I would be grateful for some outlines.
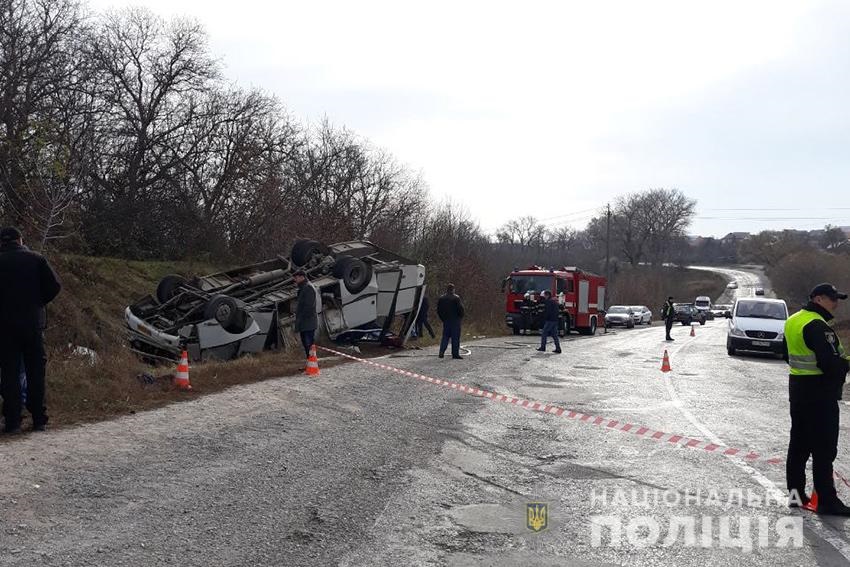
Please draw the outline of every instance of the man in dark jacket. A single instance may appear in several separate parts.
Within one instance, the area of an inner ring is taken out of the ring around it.
[[[448,284],[446,293],[439,298],[437,306],[438,315],[443,324],[443,330],[439,352],[439,357],[443,358],[446,349],[450,340],[452,345],[452,359],[461,359],[460,350],[461,322],[465,312],[461,299],[455,292],[455,288],[454,284]]]
[[[428,320],[429,310],[430,305],[427,296],[424,296],[422,300],[415,324],[416,338],[422,338],[424,329],[427,329],[432,339],[435,338],[435,333]]]
[[[801,310],[787,319],[784,331],[785,357],[790,366],[789,393],[791,424],[790,438],[786,466],[786,479],[792,506],[805,506],[820,514],[850,516],[850,508],[838,499],[833,479],[833,462],[836,458],[839,433],[839,401],[842,397],[842,391],[849,365],[847,354],[829,323],[840,300],[847,299],[847,294],[838,292],[832,284],[820,284],[811,291],[810,300]],[[811,455],[814,489],[818,499],[816,505],[806,497],[806,463]]]
[[[27,409],[33,418],[33,431],[44,431],[48,418],[44,404],[46,359],[43,336],[46,321],[45,306],[57,296],[61,288],[58,278],[44,257],[31,251],[23,245],[21,234],[15,227],[0,229],[0,378],[3,401],[4,429],[6,433],[20,433],[21,411],[21,383],[19,379],[19,366],[22,359],[27,379]]]
[[[295,272],[294,277],[295,281],[298,286],[298,291],[296,308],[295,329],[299,333],[305,352],[305,356],[309,356],[310,347],[315,343],[315,335],[318,325],[316,290],[309,282],[304,271],[299,270]]]
[[[675,318],[675,309],[673,303],[673,297],[669,296],[662,308],[662,318],[665,322],[666,340],[669,341],[675,341],[671,336],[671,332]]]
[[[552,336],[555,346],[554,353],[559,354],[562,352],[560,346],[558,334],[558,329],[560,313],[559,304],[557,300],[553,298],[549,290],[543,291],[543,324],[541,332],[541,345],[537,350],[545,353],[546,347],[547,337]]]

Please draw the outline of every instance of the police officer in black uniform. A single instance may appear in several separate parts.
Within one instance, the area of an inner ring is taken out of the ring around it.
[[[790,367],[789,388],[791,427],[786,467],[786,478],[792,507],[803,506],[820,514],[850,516],[850,509],[837,496],[833,478],[833,462],[836,458],[839,433],[839,406],[848,366],[847,354],[829,323],[840,300],[847,299],[847,295],[838,291],[833,285],[826,283],[817,286],[810,292],[810,300],[801,310],[789,317],[785,324],[784,341],[786,349],[785,358]],[[817,502],[812,501],[805,495],[806,475],[806,463],[811,455],[812,461],[813,481]]]

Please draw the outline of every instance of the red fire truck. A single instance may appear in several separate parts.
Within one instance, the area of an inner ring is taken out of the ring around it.
[[[575,328],[580,334],[591,335],[595,334],[598,326],[604,324],[604,316],[599,312],[604,310],[605,292],[607,283],[605,278],[574,267],[553,268],[549,269],[538,266],[532,266],[521,270],[516,269],[504,280],[503,289],[506,293],[506,322],[515,334],[537,330],[542,327],[542,292],[548,289],[561,305],[561,315],[559,323],[559,334],[565,335]]]

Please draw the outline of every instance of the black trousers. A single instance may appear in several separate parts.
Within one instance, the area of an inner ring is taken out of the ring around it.
[[[787,487],[789,491],[796,489],[799,495],[803,496],[806,483],[806,463],[811,455],[814,488],[821,502],[827,502],[836,498],[836,491],[833,479],[833,462],[836,458],[839,433],[839,408],[837,400],[812,401],[795,403],[792,399],[790,412],[792,421],[786,466]]]
[[[444,353],[451,341],[452,357],[460,357],[460,352],[461,320],[456,321],[447,321],[443,323],[443,331],[439,351],[440,355]]]
[[[315,342],[315,330],[311,330],[307,331],[301,331],[300,336],[303,346],[305,350],[305,357],[309,357],[310,348]]]
[[[427,329],[431,337],[433,338],[435,337],[435,333],[433,329],[429,323],[427,319],[426,320],[416,321],[415,326],[416,334],[418,338],[422,338],[424,329]]]
[[[42,330],[33,331],[15,334],[7,333],[0,334],[0,392],[3,398],[3,412],[6,430],[19,428],[21,420],[21,390],[19,378],[19,365],[22,359],[27,378],[27,408],[33,419],[34,424],[43,424],[47,422],[46,408],[44,404],[45,392],[46,355],[44,347]]]
[[[670,334],[674,323],[673,319],[666,319],[665,322],[666,338],[671,338]]]

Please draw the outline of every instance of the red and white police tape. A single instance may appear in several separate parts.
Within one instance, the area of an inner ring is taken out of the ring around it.
[[[324,351],[378,368],[472,395],[520,407],[524,409],[576,420],[608,429],[636,435],[645,438],[687,448],[725,456],[737,456],[751,463],[761,462],[773,465],[784,464],[784,457],[765,457],[754,451],[720,445],[681,435],[672,434],[618,420],[600,416],[596,416],[550,404],[523,399],[428,376],[398,368],[378,362],[358,357],[325,347],[317,347]],[[850,482],[845,477],[836,471],[835,476],[850,488]]]

